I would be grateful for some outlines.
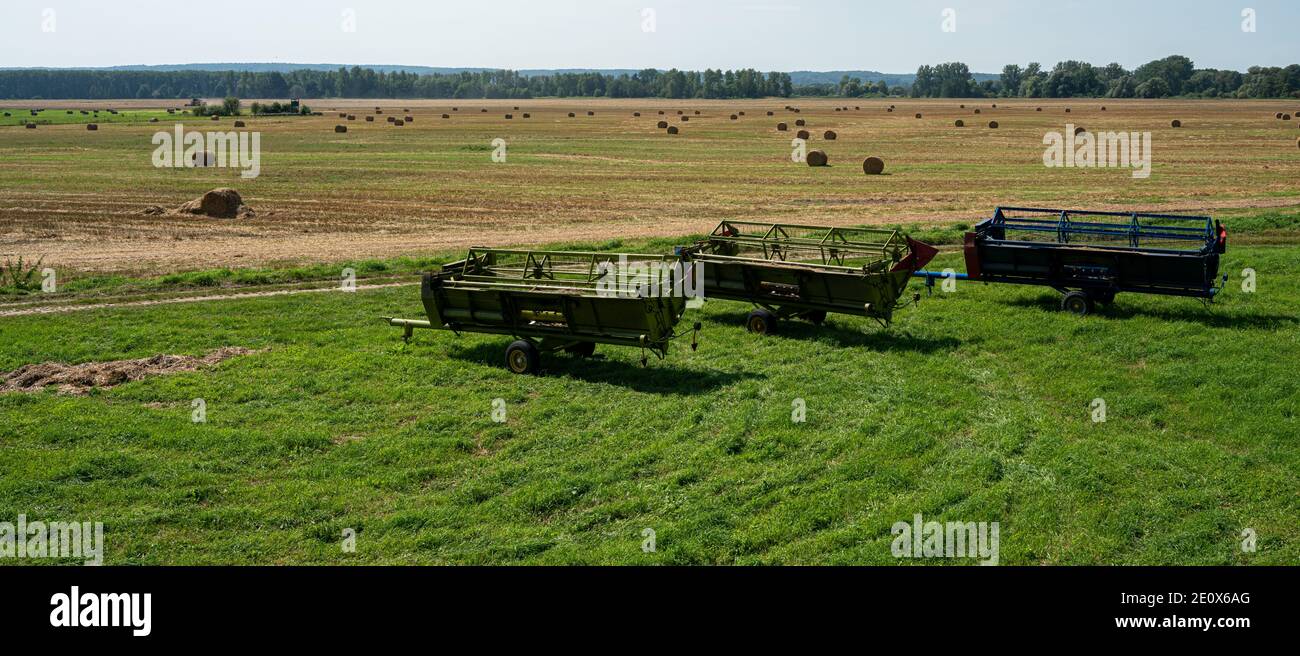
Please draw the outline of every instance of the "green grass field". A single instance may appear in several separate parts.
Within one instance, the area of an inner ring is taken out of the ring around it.
[[[52,392],[0,394],[0,517],[104,521],[108,564],[565,563],[675,564],[706,563],[892,564],[890,526],[921,512],[928,521],[999,521],[1001,564],[1291,564],[1300,559],[1300,454],[1298,408],[1300,249],[1289,246],[1233,246],[1223,262],[1229,288],[1212,308],[1187,299],[1121,295],[1111,309],[1083,318],[1056,311],[1057,294],[1043,289],[966,283],[900,312],[888,331],[865,319],[834,316],[821,328],[789,320],[770,338],[744,332],[745,304],[714,301],[684,319],[705,324],[698,352],[679,342],[666,360],[642,369],[636,349],[600,347],[597,361],[545,355],[541,377],[510,375],[501,364],[508,338],[423,332],[408,346],[378,316],[420,317],[417,286],[0,319],[0,372],[33,362],[110,360],[166,353],[202,354],[225,345],[265,349],[199,372],[151,378],[77,397]],[[1259,272],[1257,293],[1241,293],[1238,273],[1248,266]],[[1258,534],[1258,552],[1242,553],[1240,533],[1249,527]],[[1107,403],[1107,422],[1094,423],[1089,405],[1098,397]],[[207,423],[191,423],[191,399],[206,402]],[[355,554],[340,548],[346,528],[358,531]],[[794,399],[806,401],[807,422],[791,421]],[[645,528],[656,531],[657,552],[641,551]],[[947,254],[930,267],[963,269],[958,256]],[[493,400],[505,401],[507,422],[492,421]],[[906,563],[967,564],[972,560],[933,559]]]
[[[106,107],[95,110],[84,109],[88,113],[82,114],[83,109],[69,110],[63,109],[43,109],[32,115],[29,108],[0,108],[0,127],[20,125],[31,122],[40,125],[59,125],[97,123],[137,123],[146,122],[157,118],[159,122],[180,119],[180,114],[172,115],[161,109],[135,110],[120,110],[115,114],[108,112]],[[64,104],[57,101],[51,101],[56,104]]]

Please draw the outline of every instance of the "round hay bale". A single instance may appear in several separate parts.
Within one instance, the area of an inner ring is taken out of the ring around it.
[[[383,110],[379,107],[375,107],[375,113],[378,114],[383,114]],[[486,109],[482,110],[486,112]]]
[[[806,140],[810,139],[810,133],[806,130],[799,130],[796,135],[796,138]]]
[[[682,122],[688,122],[690,119],[690,117],[688,116],[682,116],[681,119]]]
[[[959,107],[960,109],[964,109],[966,108],[965,104],[960,104]]]
[[[669,125],[667,121],[662,121],[662,120],[657,123],[657,128],[662,129],[668,128],[670,126]]]
[[[782,122],[777,124],[776,129],[779,131],[786,131],[788,130],[788,126],[786,123]]]
[[[676,112],[679,116],[684,114],[684,111],[680,110],[679,110]]]
[[[1076,126],[1074,131],[1074,135],[1076,136],[1080,134],[1084,133],[1088,130],[1082,126]]]
[[[219,116],[215,115],[214,114],[211,118],[212,121],[217,121],[221,118]]]
[[[525,119],[529,119],[531,118],[531,114],[529,113],[525,113],[521,116]],[[410,120],[409,118],[408,121]]]
[[[888,107],[891,109],[895,109],[896,107],[896,106],[892,104]]]
[[[594,116],[596,112],[592,111],[588,111],[587,114],[587,116]]]
[[[792,111],[795,113],[801,113],[801,110],[798,108],[792,108]]]
[[[806,121],[803,119],[799,119],[795,121],[796,126],[801,126],[801,127],[806,125]]]
[[[854,110],[860,110],[860,106],[854,106]]]
[[[875,157],[867,157],[863,163],[863,169],[865,174],[870,175],[878,175],[882,173],[885,165],[882,159]]]
[[[738,120],[738,115],[734,114],[730,115],[730,120]]]
[[[452,110],[453,112],[457,112],[459,111],[458,107],[453,107]]]
[[[997,121],[990,121],[987,126],[991,129],[998,129],[999,125]]]
[[[26,123],[25,126],[26,129],[36,129],[36,126],[37,127],[35,123]]]
[[[3,116],[6,117],[10,117],[12,113],[8,112],[4,112]]]
[[[68,110],[67,109],[66,114],[71,115],[74,113],[72,110]]]
[[[336,125],[334,129],[334,133],[346,133],[348,128],[344,125]]]
[[[739,111],[738,114],[740,116],[744,116],[747,114],[743,111]]]
[[[700,111],[699,110],[695,110],[694,113],[696,115],[700,115]]]
[[[1277,119],[1281,119],[1282,118],[1282,114],[1283,113],[1279,112],[1275,114],[1275,118]],[[33,115],[35,115],[34,112]]]
[[[87,124],[86,129],[89,131],[97,131],[98,129],[98,125],[93,123],[89,123],[91,124]]]
[[[234,218],[248,211],[240,195],[236,190],[229,188],[217,188],[204,193],[202,197],[188,202],[181,206],[178,211],[185,213],[204,215],[219,218]],[[210,153],[204,153],[209,158],[215,157]],[[200,155],[196,152],[196,159]],[[209,163],[216,163],[213,159]]]
[[[572,118],[576,117],[576,114],[572,112],[570,112],[566,115],[570,118]]]
[[[405,123],[404,121],[399,119],[393,122],[393,126],[396,127],[400,127],[406,124]]]
[[[679,132],[679,128],[675,126],[671,126],[667,128],[667,134],[674,135],[678,134]]]
[[[1175,119],[1171,121],[1171,127],[1174,128],[1180,128],[1182,125],[1180,120]]]
[[[964,121],[958,118],[955,122],[955,127],[964,127]]]
[[[997,108],[997,104],[995,103],[994,103],[990,106],[993,108]]]
[[[837,134],[833,131],[827,130],[822,137],[826,140],[837,140]]]
[[[518,106],[513,106],[513,110],[516,111],[517,111],[521,108]],[[408,111],[409,113],[409,110]]]
[[[1071,113],[1071,109],[1068,107],[1067,106],[1064,110],[1065,113]]]
[[[1289,114],[1283,114],[1282,119],[1283,121],[1287,121],[1291,120],[1291,115]]]
[[[346,118],[346,113],[344,112],[339,112],[338,115],[339,118]]]
[[[236,128],[241,128],[245,127],[245,125],[244,121],[238,120],[234,122],[233,126]]]
[[[350,114],[347,116],[347,120],[351,121],[355,121],[357,116]]]
[[[366,116],[365,119],[366,122],[374,122],[375,117],[373,116]]]
[[[825,152],[820,150],[814,150],[807,153],[806,158],[806,162],[809,167],[820,167],[827,166],[828,162],[828,158]]]
[[[449,119],[450,117],[450,115],[445,113],[441,115],[442,120],[443,119]]]
[[[414,122],[414,116],[409,116],[405,118],[405,122],[409,124],[410,123]]]
[[[665,113],[665,111],[663,110],[659,110],[658,113],[658,115],[664,115]]]
[[[642,113],[638,112],[634,112],[633,115],[635,117],[640,117]]]
[[[1101,106],[1101,111],[1105,111],[1107,110],[1106,106]]]
[[[768,116],[774,116],[774,112],[772,111],[767,111],[766,114]]]
[[[920,113],[916,113],[915,116],[916,119],[922,119],[922,114]]]
[[[395,122],[395,118],[391,116],[387,117],[386,116],[386,121],[391,124]]]
[[[504,116],[506,120],[512,120],[513,118],[513,114],[505,114]]]
[[[843,110],[840,109],[842,108],[836,107],[834,109],[835,112],[839,112]]]
[[[1043,111],[1042,107],[1037,107],[1036,110],[1037,112],[1041,112]]]

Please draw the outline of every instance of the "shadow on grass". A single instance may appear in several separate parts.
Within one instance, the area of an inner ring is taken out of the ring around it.
[[[635,362],[605,359],[599,349],[616,349],[629,347],[598,345],[595,357],[583,358],[560,352],[542,353],[541,376],[564,376],[592,383],[602,383],[626,388],[645,393],[691,395],[706,393],[746,378],[751,379],[767,378],[763,373],[738,373],[684,369],[674,364],[672,350],[666,359],[661,361],[647,351],[649,361],[645,367]],[[449,355],[459,360],[505,368],[505,347],[509,342],[483,344],[455,350]],[[687,344],[673,347],[690,349]]]
[[[963,343],[954,337],[927,338],[880,328],[873,323],[868,327],[866,332],[848,327],[837,326],[835,316],[831,315],[824,324],[818,326],[804,320],[789,318],[779,319],[773,337],[804,340],[825,339],[833,341],[840,347],[863,347],[882,352],[895,351],[906,351],[925,353],[956,349]],[[709,320],[715,323],[745,328],[748,313],[712,315]],[[755,339],[761,338],[754,334]]]
[[[1286,315],[1243,313],[1224,313],[1212,305],[1207,307],[1195,299],[1171,299],[1182,302],[1178,305],[1158,309],[1138,307],[1125,303],[1122,294],[1110,305],[1098,305],[1090,316],[1105,319],[1123,320],[1138,317],[1148,317],[1171,321],[1180,321],[1218,328],[1239,328],[1272,329],[1300,323],[1300,318]],[[1007,305],[1061,312],[1060,296],[1041,295],[1036,297],[1018,298],[1004,301]]]

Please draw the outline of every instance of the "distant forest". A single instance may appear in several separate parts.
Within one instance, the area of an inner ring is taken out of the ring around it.
[[[1058,62],[1050,71],[1035,63],[1006,66],[999,76],[975,75],[961,62],[921,66],[908,84],[893,84],[844,75],[838,83],[794,85],[790,73],[763,73],[752,69],[691,71],[646,69],[635,73],[561,72],[545,75],[525,75],[515,71],[497,70],[422,74],[357,67],[326,70],[261,71],[0,69],[0,99],[111,99],[115,98],[176,99],[223,97],[262,98],[439,98],[456,99],[560,97],[657,98],[748,98],[797,96],[963,98],[994,97],[1056,98],[1083,97],[1130,98],[1300,98],[1300,64],[1282,67],[1252,67],[1245,72],[1196,68],[1190,58],[1174,55],[1128,70],[1116,63],[1100,67],[1077,61]]]

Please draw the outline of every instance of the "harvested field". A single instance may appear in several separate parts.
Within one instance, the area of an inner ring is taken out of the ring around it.
[[[703,232],[723,217],[843,225],[945,220],[970,222],[999,204],[1197,211],[1260,207],[1300,207],[1300,161],[1293,122],[1277,121],[1272,101],[1113,101],[1065,115],[1064,101],[1000,101],[997,130],[953,131],[954,120],[971,115],[954,100],[864,101],[862,113],[836,113],[834,100],[800,100],[800,117],[838,137],[823,147],[833,161],[858,162],[873,154],[889,162],[889,173],[866,185],[856,165],[815,171],[789,162],[790,139],[770,124],[728,120],[733,112],[779,112],[786,101],[538,100],[530,103],[530,122],[504,120],[510,101],[463,102],[456,121],[421,120],[394,131],[382,122],[354,122],[345,136],[334,132],[338,113],[370,114],[373,100],[305,100],[327,116],[250,118],[249,129],[261,132],[261,175],[245,180],[233,168],[156,169],[150,164],[151,135],[179,123],[201,131],[230,129],[166,110],[177,101],[40,101],[6,103],[11,116],[0,128],[0,257],[43,256],[66,277],[90,273],[156,273],[230,266],[278,265],[443,252],[477,243],[551,243]],[[1064,131],[1066,121],[1086,123],[1090,131],[1152,131],[1156,155],[1150,180],[1137,182],[1123,169],[1047,169],[1042,165],[1043,134]],[[175,207],[215,187],[234,187],[259,213],[256,218],[222,223],[191,216],[141,214],[149,206]],[[636,113],[676,112],[683,107],[693,116],[689,138],[666,140]],[[455,109],[448,101],[412,100],[410,116],[436,118]],[[32,107],[47,107],[60,121],[29,131],[18,126]],[[490,141],[501,136],[510,143],[509,164],[492,163]],[[110,104],[122,111],[111,120],[73,113]],[[92,140],[84,125],[94,120],[101,127]],[[1185,127],[1171,131],[1171,116],[1178,116]]]

